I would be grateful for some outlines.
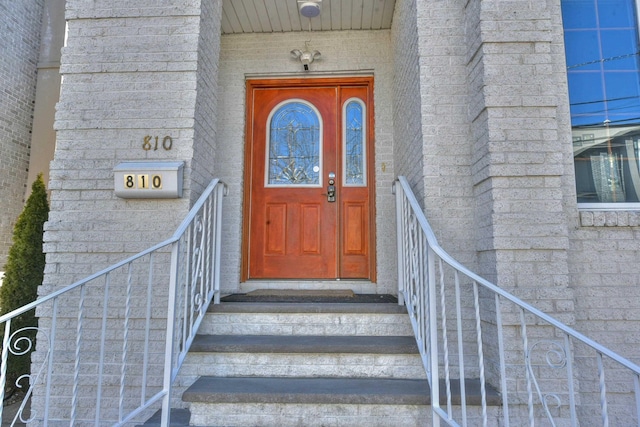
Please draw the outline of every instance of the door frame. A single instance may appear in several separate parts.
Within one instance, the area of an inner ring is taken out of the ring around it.
[[[302,78],[280,78],[246,79],[245,122],[245,146],[243,200],[241,264],[241,282],[249,281],[249,241],[251,210],[251,200],[253,168],[253,130],[252,119],[253,93],[255,89],[298,88],[336,86],[367,87],[367,124],[366,128],[368,149],[366,158],[367,166],[367,178],[369,197],[369,247],[370,266],[369,281],[375,283],[377,278],[376,265],[376,233],[375,164],[375,133],[374,80],[373,76],[352,76],[354,77]],[[336,143],[342,143],[341,139]],[[339,234],[338,239],[343,238]]]

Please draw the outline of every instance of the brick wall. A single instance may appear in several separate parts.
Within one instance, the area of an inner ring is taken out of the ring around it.
[[[394,23],[402,22],[404,25],[393,25],[391,35],[394,72],[393,87],[393,106],[394,156],[397,162],[396,173],[406,177],[411,185],[419,201],[424,202],[425,189],[423,175],[424,163],[420,88],[419,41],[416,14],[416,0],[397,0],[394,16]]]
[[[44,0],[37,0],[26,2],[1,2],[0,7],[0,58],[0,114],[0,198],[3,207],[0,213],[0,271],[4,267],[12,240],[13,226],[23,207],[28,173],[38,57],[39,53],[41,24]]]
[[[219,56],[220,50],[220,31],[222,8],[221,2],[203,2],[202,11],[199,28],[199,46],[197,82],[197,91],[195,113],[194,143],[193,147],[191,184],[193,188],[191,195],[192,204],[206,187],[212,178],[217,176],[214,166],[217,152],[217,147],[220,142],[217,138],[217,121],[219,96],[218,83]]]
[[[475,268],[476,255],[473,249],[474,233],[474,202],[471,181],[471,138],[469,122],[469,95],[467,61],[467,41],[465,37],[465,1],[417,3],[417,23],[419,39],[421,99],[421,125],[423,137],[423,179],[425,190],[425,210],[445,249],[455,254],[457,259],[470,268]]]

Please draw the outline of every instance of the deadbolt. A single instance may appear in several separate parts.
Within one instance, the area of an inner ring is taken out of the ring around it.
[[[328,184],[329,184],[327,188],[327,201],[330,202],[335,202],[336,200],[336,196],[335,177],[335,173],[331,171],[328,175]]]

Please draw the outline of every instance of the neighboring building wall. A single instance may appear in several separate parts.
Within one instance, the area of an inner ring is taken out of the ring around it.
[[[394,203],[391,191],[391,185],[395,176],[394,172],[391,97],[391,83],[392,73],[390,49],[390,31],[307,32],[295,33],[231,35],[223,36],[220,64],[219,84],[220,88],[219,143],[216,159],[216,169],[223,180],[229,184],[230,194],[225,200],[223,247],[227,248],[223,256],[222,284],[225,291],[237,291],[240,274],[240,262],[242,230],[242,206],[244,159],[245,78],[254,76],[269,77],[277,76],[298,77],[312,77],[333,76],[337,73],[352,75],[359,73],[374,73],[375,123],[376,212],[378,279],[374,288],[366,284],[340,284],[334,282],[333,286],[350,286],[360,292],[396,293]],[[311,47],[320,51],[323,56],[311,64],[309,72],[304,72],[300,61],[291,56],[290,50],[304,48],[306,40],[311,40]]]
[[[32,1],[7,1],[0,3],[0,59],[0,151],[0,199],[2,206],[0,213],[0,271],[4,268],[12,241],[13,226],[23,206],[27,184],[36,81],[36,75],[40,41],[41,22],[44,0]]]
[[[51,210],[45,233],[46,269],[39,295],[46,295],[159,242],[171,235],[206,182],[214,177],[212,155],[202,156],[216,145],[216,79],[221,3],[179,0],[126,2],[69,0],[67,4],[68,40],[63,52],[61,70],[64,79],[55,121],[57,136],[55,157],[50,170]],[[122,161],[185,161],[183,198],[177,199],[122,199],[115,196],[113,168]],[[168,280],[164,280],[169,261],[158,256],[154,278],[159,283],[153,286],[154,305],[150,350],[149,391],[160,385],[166,324]],[[126,273],[110,275],[108,322],[115,332],[123,328],[120,321],[125,315],[124,295],[132,295],[135,303],[130,309],[131,324],[144,323],[145,314],[138,303],[147,299],[143,286],[126,289]],[[64,354],[57,352],[54,409],[48,416],[52,419],[68,416],[73,368]],[[89,386],[79,391],[78,421],[90,412],[82,406],[95,405],[96,351],[82,360],[80,382]],[[115,420],[117,415],[117,373],[110,371],[107,363],[100,403],[103,417]],[[84,338],[99,337],[93,325],[100,322],[102,303],[99,297],[87,299],[83,308]],[[76,311],[64,308],[58,315],[70,327],[59,329],[56,345],[58,350],[74,348]],[[172,149],[144,149],[145,136],[162,140],[166,136],[173,138]],[[121,337],[111,335],[107,358],[118,358],[122,348]],[[32,411],[42,416],[43,390],[37,389],[32,400]],[[37,352],[33,356],[34,366],[43,360],[47,347],[46,340],[38,340]],[[40,327],[47,330],[51,313],[44,308],[40,313]],[[127,380],[133,385],[143,373],[137,370]],[[106,285],[98,283],[96,290],[87,292],[106,293]],[[65,307],[77,307],[77,303],[66,300],[60,304]],[[124,401],[125,406],[139,403],[132,398]],[[129,385],[126,392],[135,395],[136,387]]]
[[[55,140],[54,121],[56,104],[59,98],[61,79],[59,72],[61,49],[64,43],[65,27],[65,6],[66,0],[44,0],[40,49],[33,121],[33,132],[31,138],[31,151],[27,189],[27,193],[31,191],[31,184],[41,172],[46,186],[49,180],[49,163],[54,158]]]

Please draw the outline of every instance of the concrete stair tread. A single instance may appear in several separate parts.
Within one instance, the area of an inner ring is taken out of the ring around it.
[[[345,353],[394,354],[417,354],[418,350],[414,338],[406,336],[298,336],[248,335],[197,335],[189,351],[196,352],[245,353]]]
[[[314,404],[387,404],[410,405],[427,405],[429,400],[429,390],[427,380],[342,378],[296,378],[262,377],[200,377],[183,395],[183,401],[189,402],[224,403],[281,403]]]
[[[208,311],[214,313],[354,313],[359,314],[368,313],[391,314],[406,314],[406,307],[397,304],[387,303],[302,303],[270,302],[266,303],[258,302],[227,302],[219,304],[211,304]]]
[[[289,404],[362,404],[385,405],[430,405],[430,390],[427,380],[367,378],[323,378],[243,377],[220,377],[202,376],[182,395],[183,401],[193,403],[251,403],[266,404],[270,403]],[[466,400],[469,405],[481,405],[480,383],[478,379],[465,379]],[[499,394],[494,388],[486,386],[487,405],[498,407],[501,403]],[[454,379],[451,383],[452,404],[456,405],[461,403],[460,383]],[[446,404],[446,395],[443,379],[440,383],[441,397],[441,404]]]

